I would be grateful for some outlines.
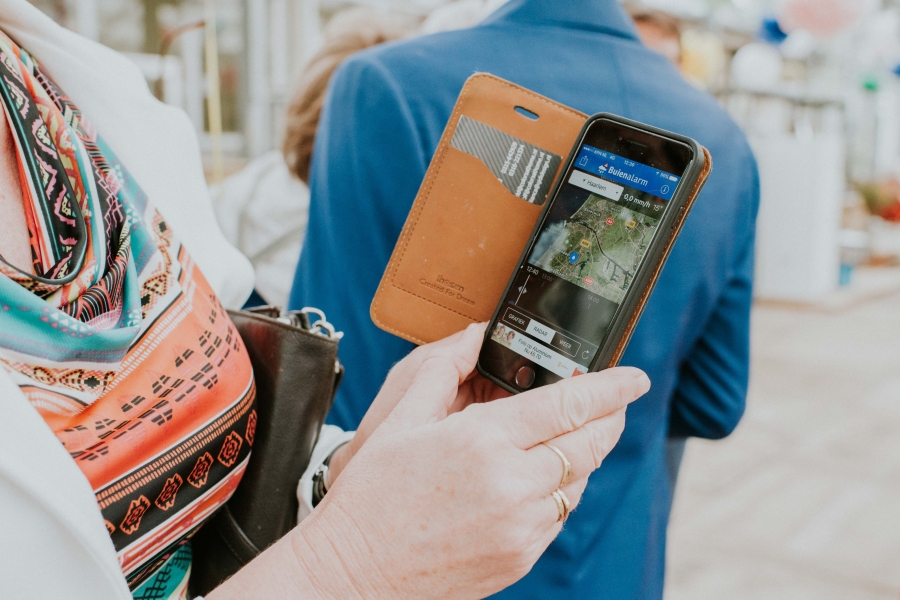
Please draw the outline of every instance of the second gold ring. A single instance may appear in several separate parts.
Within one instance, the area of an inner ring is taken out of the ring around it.
[[[567,518],[570,512],[570,503],[567,497],[563,491],[557,488],[551,495],[557,505],[558,513],[558,522],[564,522]]]

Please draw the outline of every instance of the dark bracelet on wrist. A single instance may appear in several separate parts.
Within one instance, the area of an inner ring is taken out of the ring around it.
[[[343,447],[346,444],[341,444],[330,453],[317,470],[312,479],[312,496],[311,501],[313,509],[323,500],[327,492],[325,481],[329,466],[332,458],[339,448]]]
[[[324,479],[328,469],[327,465],[323,464],[314,475],[312,481],[312,500],[311,498],[312,507],[315,508],[324,498],[327,491],[325,487]]]

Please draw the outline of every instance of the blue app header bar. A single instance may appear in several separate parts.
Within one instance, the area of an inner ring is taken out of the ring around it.
[[[680,178],[680,177],[593,147],[588,145],[583,145],[575,161],[575,168],[593,174],[598,175],[611,181],[643,191],[666,200],[671,200]]]

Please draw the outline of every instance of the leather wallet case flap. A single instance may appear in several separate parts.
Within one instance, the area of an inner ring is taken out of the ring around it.
[[[492,75],[477,74],[466,82],[436,151],[371,306],[371,318],[380,328],[419,344],[437,340],[464,329],[469,323],[489,320],[536,223],[551,185],[577,138],[587,116]]]

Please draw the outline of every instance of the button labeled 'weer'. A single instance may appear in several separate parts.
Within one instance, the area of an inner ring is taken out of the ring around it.
[[[581,344],[573,339],[558,333],[557,333],[550,344],[559,349],[569,356],[575,357],[580,349]]]

